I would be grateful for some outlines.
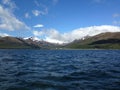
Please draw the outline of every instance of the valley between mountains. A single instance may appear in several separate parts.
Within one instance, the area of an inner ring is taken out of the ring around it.
[[[106,32],[108,33],[103,33],[93,36],[87,36],[82,39],[78,39],[73,41],[69,43],[58,44],[54,43],[47,42],[43,40],[35,40],[35,39],[31,37],[32,38],[23,39],[25,38],[15,37],[8,36],[2,37],[1,35],[0,40],[0,48],[3,49],[120,49],[120,32]]]

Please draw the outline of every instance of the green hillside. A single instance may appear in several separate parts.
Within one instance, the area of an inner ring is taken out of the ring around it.
[[[76,40],[64,46],[64,48],[77,49],[120,49],[120,32],[116,32],[118,33],[104,33],[91,37],[87,37],[86,39],[82,40]]]

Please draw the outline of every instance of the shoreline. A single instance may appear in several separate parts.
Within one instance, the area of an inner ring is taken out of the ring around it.
[[[43,49],[37,48],[39,49],[35,48],[0,48],[0,50],[6,50],[4,49],[12,50],[16,50],[14,49],[21,50],[120,50],[120,49]]]

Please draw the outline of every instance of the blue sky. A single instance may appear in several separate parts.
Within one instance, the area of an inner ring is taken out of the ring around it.
[[[67,35],[79,29],[80,31],[81,29],[83,30],[87,28],[88,27],[92,27],[96,26],[100,27],[104,25],[114,26],[119,27],[120,25],[120,0],[0,0],[0,35],[8,35],[20,37],[29,37],[33,36],[40,39],[44,39],[48,41],[62,41],[62,37],[64,39],[70,35]],[[59,35],[59,40],[58,38]]]

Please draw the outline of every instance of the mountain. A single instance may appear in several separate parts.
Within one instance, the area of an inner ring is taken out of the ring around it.
[[[0,48],[28,48],[41,49],[48,49],[53,47],[54,45],[48,42],[41,40],[42,41],[35,40],[35,39],[31,37],[32,38],[22,39],[24,38],[13,37],[8,36],[4,37],[0,37]]]
[[[23,38],[13,37],[8,36],[4,37],[0,37],[0,48],[17,48],[17,49],[19,48],[32,49],[30,48],[35,49],[120,49],[120,32],[108,32],[106,33],[102,33],[95,36],[87,36],[83,38],[85,39],[74,40],[73,42],[65,44],[62,44],[62,45],[50,43],[43,40],[40,40],[36,38],[32,37],[24,39]]]
[[[29,43],[25,40],[21,38],[13,37],[8,36],[6,37],[0,37],[0,48],[38,48],[38,46],[31,43]]]
[[[78,49],[120,49],[120,32],[116,32],[112,33],[110,32],[106,32],[108,33],[102,33],[95,36],[89,37],[89,36],[84,39],[76,40],[68,44],[63,46],[63,48]]]

